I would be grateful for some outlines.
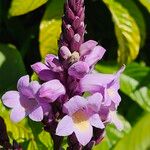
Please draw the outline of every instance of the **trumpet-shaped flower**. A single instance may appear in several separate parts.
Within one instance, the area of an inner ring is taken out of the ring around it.
[[[72,97],[69,101],[64,104],[63,110],[67,115],[64,117],[62,119],[59,123],[56,130],[56,134],[60,136],[66,136],[70,135],[74,132],[79,142],[80,143],[85,146],[91,139],[93,135],[93,126],[97,128],[103,129],[104,127],[104,125],[100,118],[98,114],[98,111],[100,108],[102,100],[102,98],[101,94],[97,93],[95,93],[95,94],[87,98],[87,100],[84,98],[80,96],[76,96]]]
[[[50,54],[46,56],[45,60],[45,64],[40,62],[38,62],[32,65],[31,67],[34,71],[39,77],[41,80],[46,81],[52,80],[54,79],[58,79],[60,78],[60,74],[63,70],[63,68],[58,59],[55,55]]]
[[[79,91],[83,92],[87,91],[91,93],[93,93],[97,92],[102,93],[103,97],[103,105],[106,106],[110,106],[110,109],[114,110],[119,104],[121,99],[119,93],[118,94],[119,86],[119,78],[121,74],[125,68],[125,66],[124,66],[115,74],[106,74],[96,73],[88,74],[83,78],[80,80]]]
[[[9,91],[4,94],[2,98],[3,104],[10,108],[12,108],[11,115],[10,117],[13,122],[18,122],[22,120],[22,119],[28,115],[29,115],[30,118],[35,121],[41,121],[43,118],[43,110],[42,106],[38,103],[36,94],[40,87],[40,85],[38,82],[34,81],[33,80],[30,84],[29,81],[29,76],[24,76],[20,78],[17,85],[18,91]]]
[[[60,96],[64,94],[65,94],[65,90],[62,84],[57,80],[53,80],[43,84],[42,87],[37,81],[33,81],[29,82],[29,76],[27,75],[28,76],[24,76],[19,79],[17,86],[18,91],[9,91],[5,93],[2,97],[3,104],[10,108],[12,108],[11,115],[10,117],[13,122],[17,122],[21,121],[24,117],[29,116],[29,118],[35,121],[42,121],[44,113],[49,112],[51,108],[50,107],[49,102],[53,102],[54,101]],[[42,95],[41,93],[42,91]]]

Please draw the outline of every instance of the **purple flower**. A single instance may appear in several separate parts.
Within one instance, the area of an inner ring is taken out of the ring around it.
[[[73,62],[73,61],[70,62],[73,63],[69,68],[68,70],[68,74],[73,77],[79,79],[83,78],[88,72],[89,74],[90,69],[102,58],[106,50],[103,47],[99,46],[97,42],[92,40],[90,40],[84,43],[80,46],[79,52],[74,53],[71,54],[70,50],[65,46],[61,47],[60,52],[63,58],[68,60],[70,58],[71,61],[73,56],[74,59],[72,59],[76,61]],[[78,53],[78,55],[76,54]],[[74,55],[75,54],[77,55]]]
[[[95,93],[95,94],[87,98],[87,100],[84,98],[80,96],[76,96],[72,97],[69,101],[64,104],[63,112],[67,114],[64,118],[63,116],[62,120],[59,123],[56,130],[56,134],[60,136],[66,136],[70,135],[74,132],[79,142],[84,146],[90,141],[93,135],[93,126],[97,128],[103,129],[104,127],[104,125],[99,116],[97,112],[99,111],[101,105],[102,99],[102,98],[101,94],[97,93]]]
[[[29,116],[29,118],[35,121],[42,121],[44,113],[50,112],[50,107],[49,102],[53,102],[55,100],[60,96],[64,94],[65,94],[65,90],[62,84],[57,80],[53,80],[43,84],[42,87],[37,81],[33,81],[29,82],[29,76],[27,75],[28,76],[24,76],[19,79],[17,86],[18,91],[9,91],[5,93],[2,97],[3,104],[10,108],[12,108],[11,115],[10,117],[13,122],[18,122],[20,121],[27,116]],[[42,95],[41,93],[42,91]]]
[[[118,92],[119,88],[119,78],[125,67],[124,65],[116,74],[110,74],[94,73],[94,67],[97,62],[101,60],[106,50],[95,41],[91,40],[84,42],[85,25],[84,23],[85,13],[84,0],[67,0],[64,6],[64,15],[62,18],[62,32],[58,43],[59,45],[58,57],[54,55],[50,54],[47,55],[44,63],[40,62],[35,63],[31,67],[38,76],[43,84],[41,85],[36,81],[29,82],[29,76],[24,76],[19,79],[17,87],[18,91],[9,91],[4,94],[2,98],[3,104],[12,109],[10,118],[15,122],[18,122],[27,116],[34,121],[42,121],[44,125],[44,129],[50,133],[54,141],[54,149],[61,149],[61,139],[63,138],[58,136],[69,136],[68,139],[70,142],[68,149],[91,149],[95,143],[100,142],[104,136],[105,130],[105,126],[110,123],[114,124],[120,131],[123,127],[116,114],[117,108],[121,100],[120,96]],[[85,99],[83,96],[85,91],[92,95]],[[56,129],[56,135],[54,134]]]
[[[48,54],[45,59],[45,64],[44,64],[40,62],[38,62],[32,65],[31,67],[34,71],[39,77],[41,80],[46,81],[52,80],[55,79],[59,79],[60,77],[60,73],[63,72],[63,68],[58,59],[55,55],[49,54]]]
[[[114,110],[119,104],[121,100],[120,96],[118,92],[119,88],[119,78],[122,72],[124,71],[125,67],[124,65],[116,74],[108,74],[94,73],[88,74],[83,78],[80,80],[79,91],[83,92],[87,91],[91,93],[99,92],[100,93],[103,95],[103,105],[106,106],[111,106],[110,109]]]
[[[110,110],[110,106],[104,106],[102,103],[99,111],[99,115],[102,121],[106,124],[114,124],[115,125],[117,129],[121,131],[123,129],[123,125],[119,118],[118,117],[116,110],[112,111]]]
[[[90,68],[94,65],[100,60],[101,60],[106,50],[101,46],[97,45],[98,43],[96,41],[90,40],[82,44],[79,50],[80,56],[80,60],[81,60],[87,63]]]
[[[38,102],[36,96],[38,89],[39,91],[40,85],[38,82],[34,81],[33,80],[30,84],[29,81],[29,76],[24,76],[20,78],[17,85],[18,91],[9,91],[4,94],[2,98],[3,104],[10,108],[12,108],[11,115],[10,117],[13,122],[18,122],[20,121],[28,115],[33,120],[37,121],[41,121],[43,118],[43,111],[42,107]]]
[[[60,96],[65,95],[66,91],[64,87],[60,82],[61,81],[54,79],[56,80],[52,80],[48,82],[42,84],[40,89],[39,92],[39,97],[43,99],[41,100],[51,103],[58,99]]]

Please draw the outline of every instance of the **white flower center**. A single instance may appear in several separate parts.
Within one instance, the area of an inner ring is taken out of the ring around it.
[[[90,123],[89,123],[87,115],[85,114],[86,113],[81,110],[78,111],[72,115],[72,117],[74,124],[75,128],[76,128],[82,132],[84,132],[88,130],[90,125]]]
[[[115,90],[113,88],[109,88],[108,90],[107,88],[107,92],[110,97],[114,97],[115,95]]]

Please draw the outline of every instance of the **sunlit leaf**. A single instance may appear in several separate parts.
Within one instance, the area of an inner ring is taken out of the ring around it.
[[[29,127],[29,126],[26,119],[25,119],[21,122],[16,124],[11,121],[9,116],[10,114],[10,113],[3,105],[0,99],[0,116],[4,118],[2,119],[4,119],[6,124],[9,137],[13,140],[14,139],[18,141],[19,142],[25,142],[23,141],[29,140],[33,138],[32,131]]]
[[[50,53],[57,54],[58,49],[58,45],[57,43],[60,35],[61,29],[61,17],[63,13],[62,12],[63,8],[64,0],[51,0],[48,5],[46,9],[46,11],[40,25],[40,35],[39,39],[40,43],[40,50],[42,58],[47,54]]]
[[[9,89],[15,88],[18,80],[21,76],[25,74],[25,67],[23,63],[22,59],[19,53],[15,47],[11,45],[8,45],[0,44],[0,95],[5,91]]]
[[[140,31],[141,39],[141,46],[143,46],[145,42],[146,35],[146,31],[145,22],[142,12],[139,8],[134,1],[130,0],[129,1],[123,0],[115,0],[118,2],[124,7],[125,7],[131,16],[135,21]]]
[[[128,66],[127,67],[124,73],[121,77],[121,91],[127,95],[133,100],[139,104],[144,110],[149,111],[150,111],[150,83],[148,82],[150,79],[150,68],[140,65],[136,63],[134,63]]]
[[[5,121],[7,128],[8,134],[11,140],[11,142],[14,138],[17,142],[21,143],[22,146],[26,148],[25,149],[29,150],[44,149],[51,149],[53,144],[51,138],[49,134],[44,131],[43,130],[42,125],[39,123],[37,123],[27,119],[27,118],[22,121],[19,123],[13,123],[10,119],[10,111],[7,110],[2,104],[1,99],[0,101],[0,115]]]
[[[128,63],[135,59],[137,56],[138,55],[141,42],[140,31],[136,22],[133,17],[132,17],[128,11],[119,1],[115,0],[103,0],[108,7],[112,15],[113,20],[114,22],[115,30],[118,42],[119,47],[118,50],[118,61],[120,64],[124,63]],[[127,3],[127,1],[124,2]]]
[[[105,137],[101,143],[95,146],[94,146],[93,150],[110,150],[111,146],[109,142],[109,140],[107,136],[105,136]]]
[[[129,122],[125,120],[123,116],[119,115],[120,119],[122,122],[124,126],[124,129],[122,131],[118,131],[114,125],[107,125],[106,130],[106,134],[102,142],[96,146],[95,145],[94,150],[109,150],[122,138],[131,131],[131,126]]]
[[[150,89],[147,89],[149,88],[143,85],[141,85],[139,81],[134,79],[135,78],[131,78],[130,76],[123,74],[121,77],[121,91],[127,95],[133,100],[139,104],[142,108],[148,111],[150,111]]]
[[[148,10],[150,13],[150,0],[139,0]]]
[[[150,147],[150,120],[149,122],[150,118],[150,114],[147,114],[143,116],[133,128],[129,134],[125,135],[125,137],[120,140],[114,149],[115,150],[148,150]]]
[[[12,16],[16,16],[25,14],[33,10],[34,10],[42,5],[48,1],[46,0],[12,0],[10,9],[9,10],[9,15]]]

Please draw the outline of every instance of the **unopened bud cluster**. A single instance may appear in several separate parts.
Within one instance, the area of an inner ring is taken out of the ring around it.
[[[66,46],[71,52],[78,51],[79,51],[79,49],[84,40],[85,27],[84,23],[85,13],[84,14],[85,9],[83,3],[84,5],[84,1],[82,0],[67,0],[64,6],[64,16],[62,18],[62,31],[61,36],[59,42],[59,47]]]

